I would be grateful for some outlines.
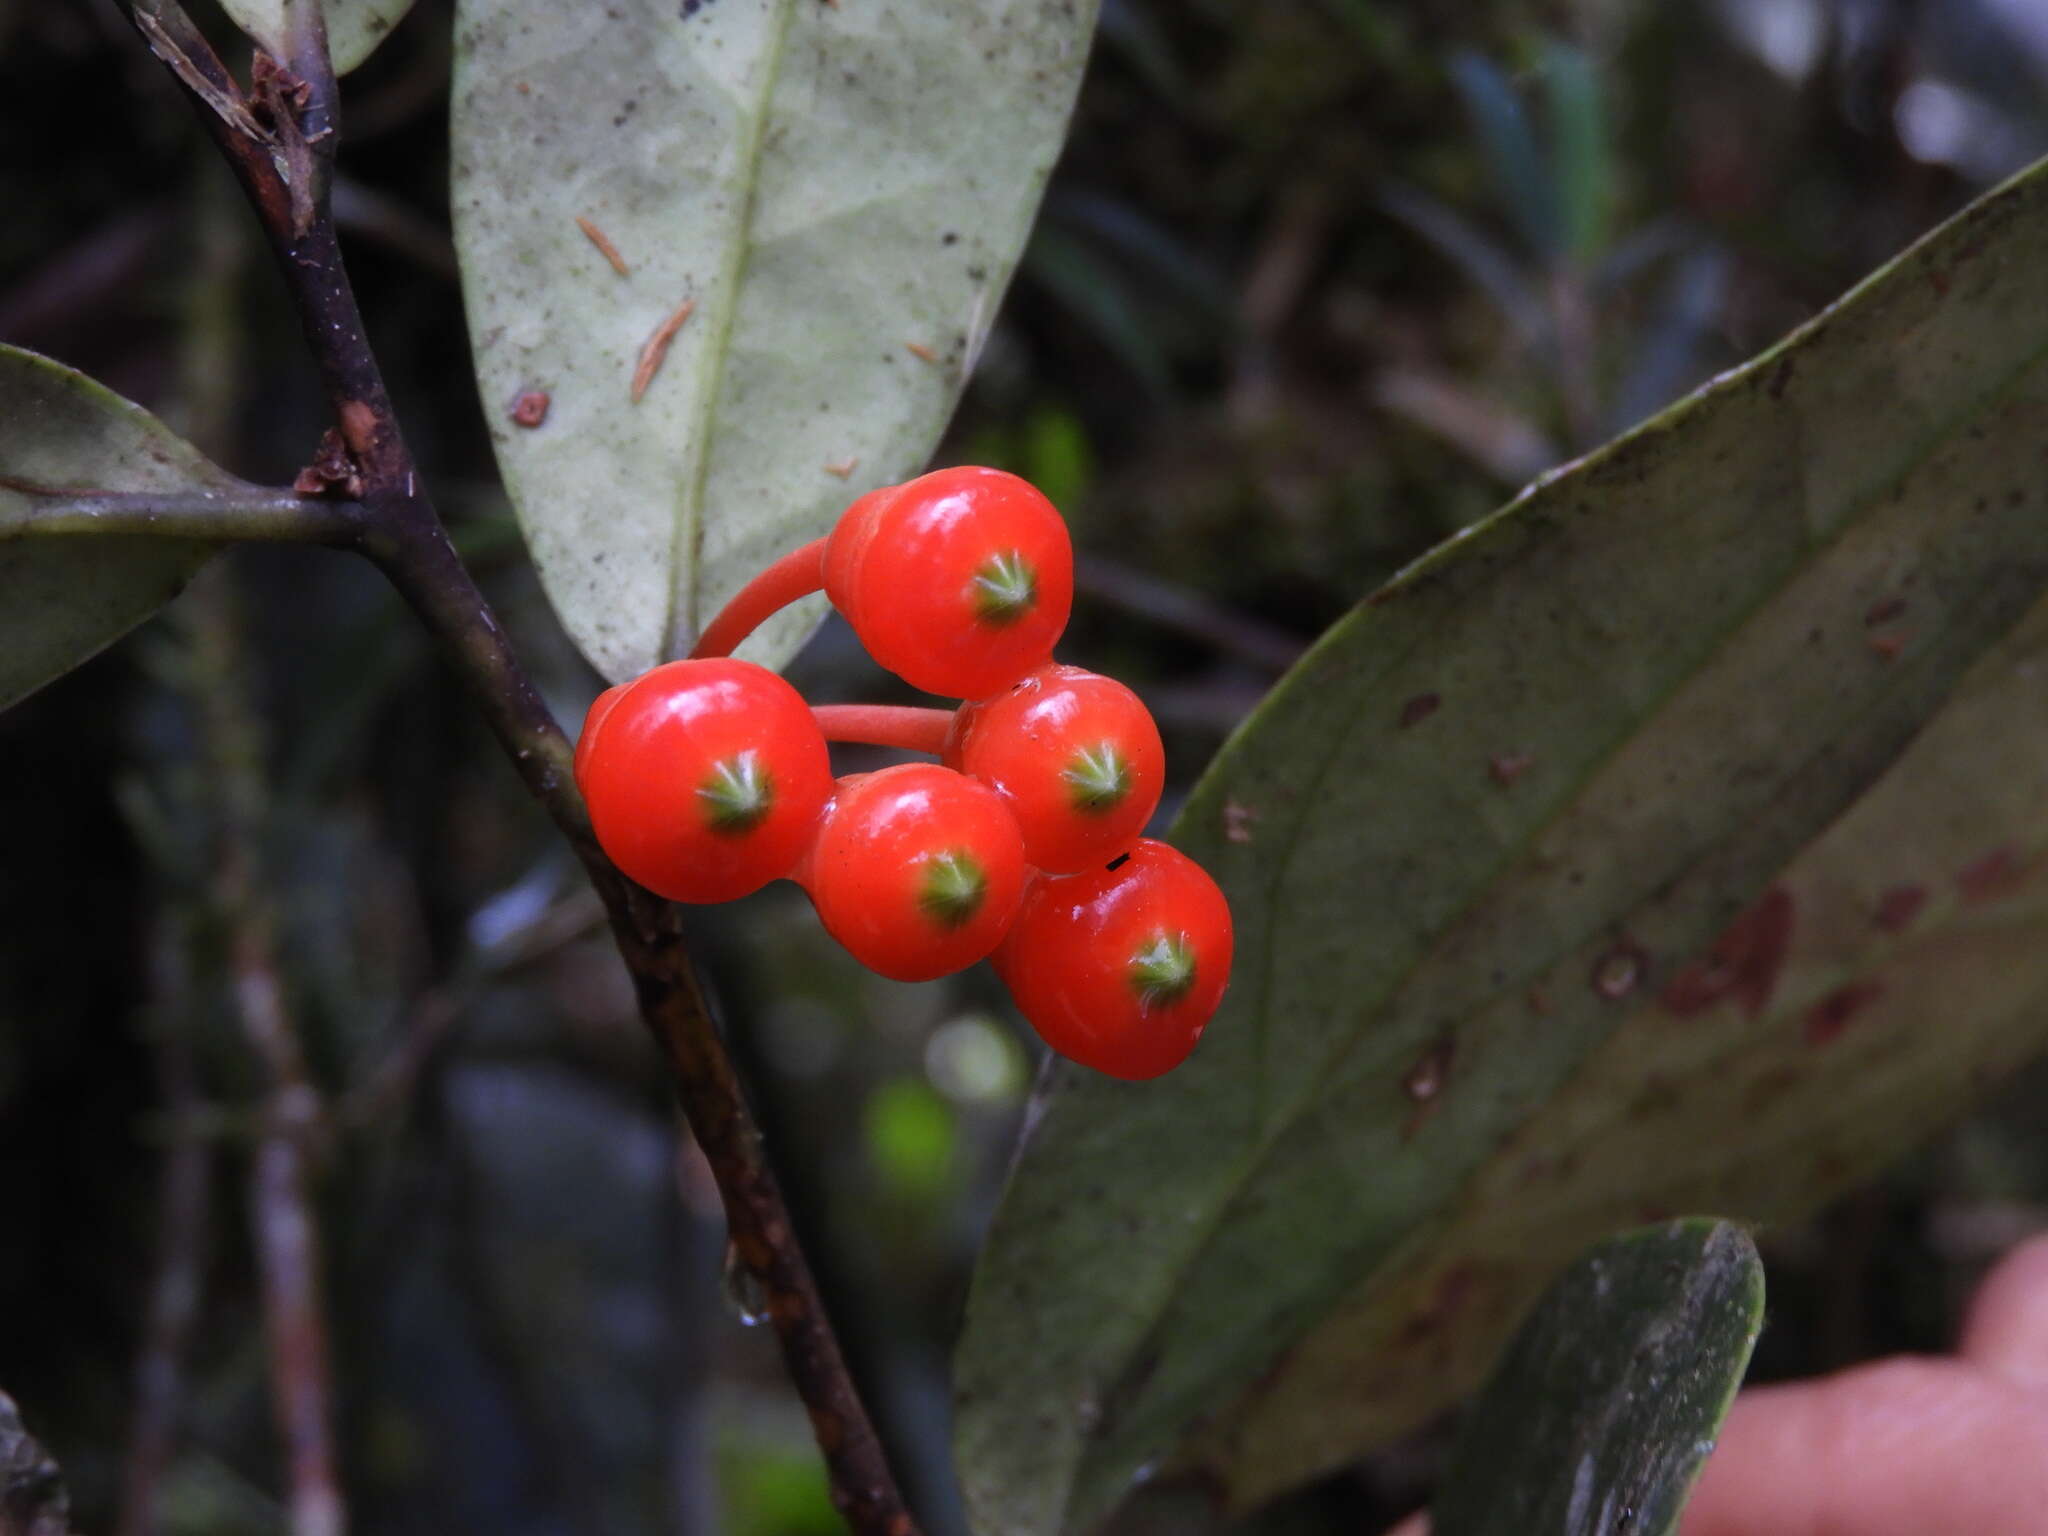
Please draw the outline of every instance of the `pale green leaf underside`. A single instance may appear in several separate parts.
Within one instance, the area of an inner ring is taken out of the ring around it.
[[[915,474],[933,449],[984,340],[1060,143],[1092,27],[1092,0],[842,0],[699,0],[624,0],[596,9],[536,0],[461,0],[453,123],[456,232],[482,395],[502,470],[548,593],[580,647],[608,678],[623,679],[683,650],[730,593],[775,557],[821,534],[855,494]],[[815,600],[770,624],[742,654],[779,665],[816,623]],[[630,391],[644,344],[686,300],[696,305],[639,402]],[[540,427],[516,425],[513,404],[535,391],[550,398]],[[619,276],[577,223],[586,218],[614,244],[631,275]]]
[[[1758,362],[1554,478],[1414,568],[1329,633],[1220,755],[1181,817],[1177,839],[1221,879],[1238,921],[1238,964],[1226,1005],[1187,1067],[1136,1087],[1057,1069],[983,1253],[956,1362],[960,1474],[981,1536],[1083,1528],[1164,1457],[1202,1463],[1235,1501],[1258,1499],[1412,1425],[1474,1382],[1514,1319],[1560,1263],[1604,1231],[1675,1208],[1779,1219],[1864,1174],[2042,1045],[2048,1014],[2048,890],[2024,878],[2048,852],[2048,608],[2028,612],[2048,583],[2048,283],[2048,176],[2037,168],[1979,203]],[[1681,966],[1768,886],[1734,981]]]
[[[363,63],[411,8],[413,0],[322,0],[330,55],[337,74],[346,74]],[[313,4],[315,0],[220,0],[223,10],[250,37],[279,59],[288,57],[286,30],[288,13],[294,4]]]
[[[248,490],[244,483],[213,465],[152,415],[70,368],[20,349],[0,345],[0,512],[19,512],[56,497],[101,492]],[[0,708],[5,708],[102,649],[176,595],[217,546],[151,537],[61,536],[0,540]]]
[[[1596,1245],[1557,1277],[1513,1339],[1463,1423],[1431,1509],[1431,1536],[1522,1536],[1555,1532],[1671,1536],[1745,1372],[1763,1321],[1764,1274],[1753,1244],[1740,1227],[1695,1217],[1625,1233]]]

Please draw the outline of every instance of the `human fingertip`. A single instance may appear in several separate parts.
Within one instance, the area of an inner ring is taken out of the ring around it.
[[[2048,1396],[2048,1233],[2022,1243],[1997,1264],[1979,1288],[1966,1316],[1958,1353],[1976,1365],[2032,1393]]]
[[[2048,1464],[2038,1452],[2048,1441],[2048,1407],[1970,1362],[1897,1356],[1814,1381],[1755,1389],[1738,1398],[1684,1520],[1682,1536],[1816,1536],[1828,1532],[1854,1532],[1858,1536],[1927,1536],[1931,1532],[2015,1532],[2040,1528],[2035,1517],[2048,1503]]]

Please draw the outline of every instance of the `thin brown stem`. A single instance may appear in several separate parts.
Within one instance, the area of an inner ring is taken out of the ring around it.
[[[258,1261],[274,1414],[288,1463],[291,1536],[338,1536],[347,1528],[330,1420],[331,1372],[321,1289],[319,1232],[313,1210],[310,1145],[321,1121],[321,1108],[279,974],[275,924],[260,859],[267,800],[260,729],[248,701],[237,621],[226,586],[217,581],[199,592],[187,610],[193,631],[194,692],[218,825],[212,901],[225,930],[232,1011],[266,1078],[261,1133],[251,1161],[249,1195],[253,1242]]]
[[[358,1130],[399,1114],[410,1101],[418,1082],[487,981],[588,936],[606,921],[603,910],[593,891],[581,890],[552,908],[502,949],[495,948],[449,983],[425,993],[412,1007],[403,1032],[368,1073],[337,1102],[331,1120],[339,1129]]]
[[[725,1043],[713,1025],[697,979],[689,963],[675,907],[632,884],[608,868],[592,877],[607,905],[645,1017],[669,1061],[682,1105],[721,1191],[733,1250],[759,1287],[831,1475],[833,1501],[858,1536],[914,1536],[916,1529],[847,1367],[821,1297],[792,1227],[778,1184]]]
[[[158,1489],[175,1446],[190,1339],[200,1311],[215,1148],[191,1126],[201,1104],[200,1084],[188,1032],[191,1022],[183,954],[187,944],[183,932],[159,934],[153,966],[158,1017],[153,1047],[160,1090],[172,1132],[159,1180],[157,1248],[142,1341],[135,1367],[134,1406],[123,1476],[117,1536],[153,1536],[159,1528]]]
[[[1140,570],[1101,556],[1084,556],[1076,561],[1075,589],[1166,628],[1185,634],[1224,654],[1267,672],[1284,672],[1296,662],[1307,645],[1303,639],[1261,621],[1228,610],[1198,594]]]
[[[572,843],[584,863],[604,859],[589,830],[588,816],[571,774],[572,749],[568,739],[524,671],[487,600],[475,584],[439,519],[422,500],[382,509],[365,539],[364,549],[414,611],[483,712],[485,720],[533,794]]]
[[[572,775],[568,741],[516,659],[506,635],[454,549],[406,449],[341,260],[329,199],[336,124],[334,80],[313,6],[303,6],[284,68],[259,55],[253,98],[220,97],[224,72],[173,0],[128,0],[132,19],[190,93],[202,120],[240,177],[276,257],[363,488],[364,549],[406,598],[472,693],[531,792],[574,846],[599,894],[637,991],[644,1020],[666,1055],[679,1099],[720,1186],[733,1248],[762,1291],[831,1474],[834,1501],[859,1536],[914,1536],[916,1525],[903,1502],[842,1355],[788,1215],[747,1100],[691,965],[677,909],[624,879],[597,846]]]

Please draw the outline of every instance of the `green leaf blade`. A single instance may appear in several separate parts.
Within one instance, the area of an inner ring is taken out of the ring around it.
[[[1255,1501],[1408,1427],[1482,1372],[1507,1325],[1578,1246],[1657,1207],[1776,1217],[1802,1209],[1922,1134],[1975,1083],[2041,1049],[2044,1024],[2021,1004],[2048,989],[2040,963],[1974,985],[1982,1020],[1939,1041],[1908,1027],[1930,996],[1891,971],[1904,945],[1951,984],[1950,949],[2039,941],[2034,925],[1991,940],[1970,906],[1931,902],[1920,926],[1895,935],[1872,921],[1880,891],[1907,879],[1936,889],[1998,847],[2022,870],[2048,841],[2038,801],[1991,785],[2041,751],[2048,720],[2023,683],[2048,623],[2048,524],[2033,455],[2048,425],[2048,298],[2030,276],[2048,256],[2048,175],[2037,169],[1986,198],[1777,349],[1526,496],[1418,565],[1326,635],[1221,754],[1181,817],[1175,839],[1216,874],[1237,912],[1239,965],[1223,1009],[1188,1066],[1137,1089],[1057,1068],[984,1251],[957,1360],[962,1481],[983,1536],[1085,1528],[1150,1464],[1202,1465],[1236,1502]],[[1677,1028],[1662,999],[1724,926],[1777,880],[1795,892],[1792,923],[1759,920],[1770,967]],[[1883,1043],[1874,1060],[1813,1057],[1807,1013],[1874,967],[1891,990],[1859,1013],[1853,1040]],[[1727,1132],[1759,1114],[1740,1094],[1766,1098],[1778,1138],[1770,1158],[1748,1159]]]
[[[143,410],[59,362],[0,344],[0,512],[19,513],[56,497],[94,492],[217,491],[225,494],[248,489]],[[175,596],[216,550],[216,545],[153,537],[71,536],[0,539],[0,708],[6,708],[106,647]]]
[[[1697,1218],[1623,1234],[1598,1245],[1559,1276],[1518,1331],[1464,1424],[1430,1516],[1433,1536],[1526,1536],[1526,1532],[1624,1529],[1644,1536],[1669,1536],[1743,1377],[1763,1320],[1764,1279],[1754,1246],[1739,1227]]]
[[[937,9],[901,0],[837,8],[805,0],[707,0],[695,8],[644,0],[609,8],[602,21],[536,0],[465,0],[459,13],[454,129],[456,230],[481,386],[501,466],[548,592],[579,645],[606,676],[623,679],[683,650],[731,592],[781,553],[823,533],[857,493],[913,475],[931,452],[985,339],[1059,145],[1092,25],[1093,5],[994,0]],[[742,653],[772,665],[788,659],[821,612],[815,599],[770,623]],[[534,390],[551,396],[545,424],[529,430],[510,420],[511,401]],[[650,374],[644,347],[686,301],[694,306]],[[628,269],[621,276],[577,222],[601,231]]]

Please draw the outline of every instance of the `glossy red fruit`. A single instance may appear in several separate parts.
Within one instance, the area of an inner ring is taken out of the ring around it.
[[[994,964],[1026,1019],[1051,1049],[1107,1075],[1132,1081],[1154,1078],[1176,1066],[1191,1052],[1224,993],[1232,961],[1233,931],[1228,905],[1218,886],[1198,864],[1167,844],[1144,840],[1113,869],[1033,880],[1008,937],[994,955]]]
[[[943,760],[993,787],[1009,805],[1022,831],[1027,862],[1046,873],[1067,874],[1101,866],[1133,846],[1158,805],[1164,781],[1164,750],[1158,730],[1147,708],[1130,689],[1110,678],[1074,667],[1052,664],[1036,670],[994,697],[965,704],[956,712]]]
[[[1022,843],[1014,818],[993,790],[948,768],[918,762],[844,778],[809,857],[798,872],[828,932],[864,965],[887,977],[907,981],[928,980],[963,968],[988,954],[1007,931],[1023,893],[1026,875]]]
[[[827,747],[803,698],[778,674],[751,663],[724,658],[670,662],[605,693],[593,704],[576,750],[575,769],[600,845],[623,873],[665,898],[700,903],[733,900],[791,873],[809,846],[834,791]]]
[[[946,697],[972,699],[992,695],[1047,661],[1067,622],[1072,603],[1073,559],[1066,525],[1053,505],[1026,481],[1002,471],[972,466],[938,470],[902,485],[869,492],[845,511],[826,544],[824,589],[878,663],[916,687]]]

